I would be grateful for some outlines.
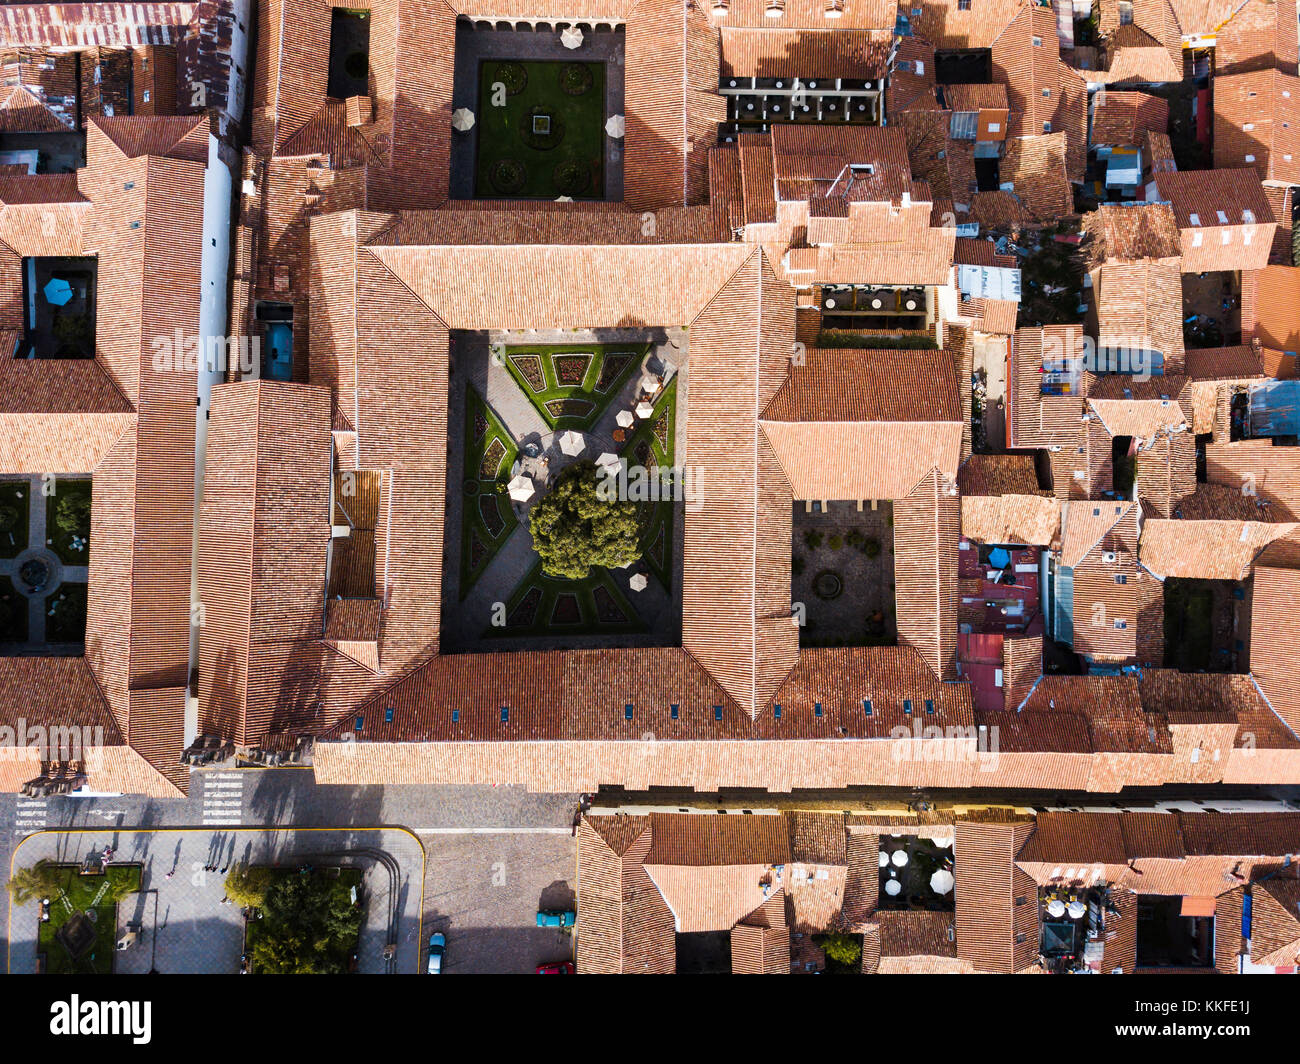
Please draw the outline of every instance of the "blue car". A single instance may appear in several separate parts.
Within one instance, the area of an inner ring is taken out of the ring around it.
[[[442,974],[442,965],[445,949],[445,936],[441,933],[434,933],[430,936],[428,945],[429,949],[427,968],[427,974]]]
[[[566,928],[574,926],[576,919],[576,914],[572,911],[541,910],[537,914],[537,927]]]

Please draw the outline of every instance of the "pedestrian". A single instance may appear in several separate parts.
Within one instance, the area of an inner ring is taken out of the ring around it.
[[[169,872],[164,876],[165,880],[169,880],[172,879],[175,873],[174,870]]]
[[[229,864],[220,869],[220,874],[224,876],[228,873]]]

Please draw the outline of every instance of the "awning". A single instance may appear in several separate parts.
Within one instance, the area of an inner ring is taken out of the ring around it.
[[[1215,915],[1216,899],[1212,897],[1183,896],[1182,901],[1181,916],[1188,917],[1208,917]]]

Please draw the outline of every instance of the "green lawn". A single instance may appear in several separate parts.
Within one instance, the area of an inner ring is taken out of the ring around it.
[[[475,195],[479,198],[522,198],[555,199],[562,195],[577,199],[604,198],[605,72],[603,63],[485,60],[480,64]],[[549,120],[549,133],[534,125],[534,117]]]
[[[594,569],[586,579],[576,581],[552,578],[543,573],[540,560],[514,591],[506,606],[506,626],[487,628],[484,636],[548,636],[639,633],[647,630],[633,607],[618,588],[608,570]]]
[[[56,481],[54,494],[46,498],[47,539],[50,547],[63,563],[70,565],[84,565],[88,563],[91,504],[91,480],[68,480],[60,478]]]
[[[461,488],[463,495],[461,530],[460,582],[459,595],[463,598],[516,527],[517,521],[505,490],[519,450],[505,428],[473,388],[466,386],[465,439],[465,463]]]
[[[505,367],[548,425],[558,431],[573,429],[581,431],[593,425],[646,355],[649,345],[620,345],[579,344],[512,347],[504,348]]]
[[[141,870],[139,865],[110,866],[105,875],[81,876],[76,865],[60,866],[63,894],[52,899],[49,921],[40,925],[38,940],[39,950],[46,958],[46,971],[51,974],[108,974],[112,972],[117,930],[117,903],[111,900],[113,891],[133,892],[140,890]],[[53,936],[76,912],[94,909],[95,915],[96,944],[78,960],[73,960],[63,945]],[[37,899],[29,902],[28,906],[38,906],[41,902]]]
[[[31,484],[27,479],[0,481],[0,558],[14,558],[28,546],[30,499]]]

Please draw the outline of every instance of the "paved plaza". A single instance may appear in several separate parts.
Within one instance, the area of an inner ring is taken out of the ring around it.
[[[40,832],[21,841],[13,854],[14,867],[31,865],[46,857],[61,863],[79,863],[88,855],[112,846],[115,863],[142,865],[141,890],[118,905],[118,935],[131,923],[141,925],[137,944],[114,956],[114,974],[176,973],[227,974],[238,973],[243,944],[243,918],[237,906],[224,902],[222,870],[240,862],[288,867],[341,865],[363,869],[367,905],[357,955],[361,973],[416,972],[424,956],[419,933],[422,891],[423,851],[416,837],[402,830],[282,830],[245,827],[236,829],[77,830]],[[9,973],[36,971],[39,904],[10,907]],[[391,967],[383,955],[384,947],[393,935],[398,949]]]

